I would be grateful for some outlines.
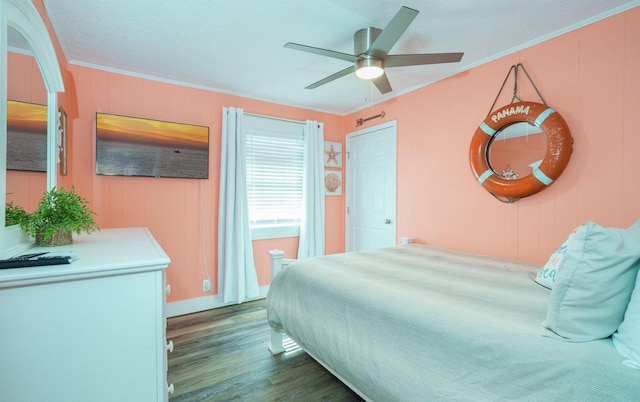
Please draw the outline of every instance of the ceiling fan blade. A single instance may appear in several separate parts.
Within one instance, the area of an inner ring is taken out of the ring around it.
[[[458,62],[460,61],[464,53],[460,52],[455,53],[444,53],[422,54],[389,55],[384,59],[384,67],[393,67],[408,66],[432,64]]]
[[[289,42],[284,45],[284,47],[292,49],[334,58],[354,63],[360,59],[360,58],[354,55],[320,48]]]
[[[416,10],[403,6],[382,31],[369,48],[365,54],[379,58],[384,58],[402,35],[415,18],[419,12]]]
[[[383,73],[380,77],[373,79],[372,80],[375,85],[382,94],[384,94],[392,91],[392,89],[386,74]]]
[[[347,75],[355,72],[355,66],[351,66],[347,68],[329,76],[306,87],[304,88],[307,89],[313,89],[337,79]]]

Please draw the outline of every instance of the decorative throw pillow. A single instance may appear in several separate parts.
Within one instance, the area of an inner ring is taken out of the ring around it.
[[[546,319],[542,324],[544,335],[575,342],[589,341],[607,337],[614,333],[623,320],[640,266],[640,224],[637,223],[629,229],[605,228],[589,221],[583,229],[577,231],[569,245],[557,271],[556,282],[550,294]]]
[[[636,280],[635,287],[633,292],[622,322],[617,331],[612,337],[613,343],[616,349],[621,356],[625,358],[623,364],[636,369],[640,370],[640,275],[638,275]]]
[[[560,246],[550,257],[538,273],[535,279],[537,283],[549,289],[552,289],[555,283],[557,271],[568,248],[576,232],[584,226],[580,225],[571,232]]]

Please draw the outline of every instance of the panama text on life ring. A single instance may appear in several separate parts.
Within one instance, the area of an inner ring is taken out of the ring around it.
[[[560,175],[567,165],[571,155],[573,146],[573,139],[565,121],[557,111],[543,104],[532,102],[519,102],[507,105],[497,109],[484,120],[475,132],[470,145],[469,156],[471,168],[479,183],[488,191],[496,196],[500,196],[513,200],[535,194],[552,184]],[[494,135],[508,126],[519,122],[527,122],[539,128],[545,133],[547,141],[546,153],[541,163],[527,176],[513,180],[506,179],[496,174],[489,165],[488,158],[488,147]]]

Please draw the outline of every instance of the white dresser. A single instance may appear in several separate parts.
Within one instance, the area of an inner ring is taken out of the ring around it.
[[[104,229],[98,232],[77,237],[73,245],[51,248],[35,248],[28,251],[72,251],[75,256],[72,264],[0,270],[0,401],[25,402],[55,401],[76,402],[120,401],[153,402],[168,400],[166,379],[167,359],[166,327],[164,314],[165,296],[165,269],[171,261],[146,228],[125,228],[121,229]]]

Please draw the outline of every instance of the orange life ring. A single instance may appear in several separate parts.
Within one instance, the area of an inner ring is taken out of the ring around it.
[[[565,121],[557,111],[543,104],[532,102],[519,102],[504,106],[491,113],[481,124],[475,132],[470,145],[469,156],[471,168],[479,183],[493,195],[505,197],[512,200],[532,195],[551,185],[560,175],[567,165],[571,155],[573,146],[573,139]],[[508,126],[520,122],[527,122],[541,129],[545,133],[547,140],[547,149],[541,164],[530,174],[524,177],[513,180],[508,180],[496,174],[490,167],[488,161],[488,147],[495,134]]]

